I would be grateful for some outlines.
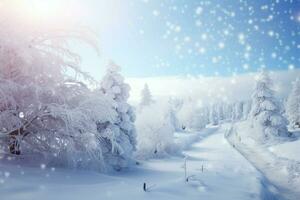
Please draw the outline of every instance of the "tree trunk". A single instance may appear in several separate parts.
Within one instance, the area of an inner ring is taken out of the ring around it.
[[[20,136],[24,135],[24,128],[22,127],[19,129],[17,129],[13,131],[8,134],[9,136],[9,150],[11,154],[19,155],[21,154],[19,140],[18,142],[17,136],[19,136],[20,134]]]

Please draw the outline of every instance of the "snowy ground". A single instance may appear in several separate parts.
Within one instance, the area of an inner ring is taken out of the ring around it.
[[[285,158],[296,161],[299,161],[300,163],[300,140],[296,140],[296,141],[287,142],[282,144],[275,145],[271,147],[269,147],[269,150],[275,154],[280,157]]]
[[[248,127],[247,122],[243,122],[235,125],[228,133],[228,139],[231,144],[243,155],[260,171],[264,174],[271,183],[275,186],[277,191],[281,197],[288,199],[300,199],[300,166],[299,145],[300,140],[292,141],[284,141],[278,144],[265,146],[258,143],[254,140],[246,136],[253,134],[253,130]]]
[[[193,144],[191,148],[184,153],[188,156],[187,167],[189,176],[192,176],[187,184],[184,181],[183,158],[176,157],[167,159],[146,161],[136,168],[130,170],[107,175],[94,172],[82,171],[73,171],[61,169],[51,169],[21,168],[14,166],[0,165],[1,172],[0,177],[0,193],[1,199],[10,200],[28,199],[32,200],[39,199],[90,199],[168,199],[235,199],[274,199],[272,195],[268,190],[273,187],[268,186],[262,175],[224,139],[224,129],[210,128],[201,132],[201,138]],[[145,181],[150,188],[148,192],[143,192],[142,186]]]

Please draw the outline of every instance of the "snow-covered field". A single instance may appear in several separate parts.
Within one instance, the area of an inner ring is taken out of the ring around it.
[[[285,142],[286,143],[276,145],[269,147],[269,150],[278,156],[284,158],[290,159],[295,161],[299,161],[300,163],[300,140],[295,140],[297,141]]]
[[[0,0],[0,200],[108,200],[141,200],[145,199],[168,200],[212,200],[248,200],[252,199],[271,200],[300,200],[300,47],[300,23],[299,0],[253,1],[249,0],[231,1],[175,1],[124,0],[96,1],[41,0]]]
[[[250,127],[252,126],[246,121],[234,125],[233,127],[228,127],[227,133],[226,133],[228,141],[246,158],[260,171],[264,174],[269,181],[276,187],[277,192],[281,194],[282,197],[289,199],[300,199],[300,169],[299,154],[296,153],[299,152],[299,140],[294,141],[286,140],[279,141],[275,144],[271,143],[269,144],[265,143],[263,144],[256,141],[254,134],[258,131]]]
[[[0,178],[1,182],[0,189],[1,199],[10,200],[29,199],[27,200],[44,199],[143,199],[229,199],[271,199],[275,196],[268,190],[272,190],[263,177],[246,159],[231,147],[224,138],[224,129],[210,128],[200,132],[199,140],[194,143],[190,148],[183,153],[187,156],[187,176],[190,176],[189,182],[185,182],[183,166],[185,160],[180,157],[175,157],[157,160],[151,160],[143,162],[136,168],[106,175],[95,172],[77,170],[73,171],[62,169],[36,168],[22,167],[0,164],[1,173]],[[150,189],[146,192],[143,191],[143,185],[144,181]]]

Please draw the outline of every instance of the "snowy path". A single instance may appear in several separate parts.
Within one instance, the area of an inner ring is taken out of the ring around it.
[[[230,130],[228,137],[229,142],[235,145],[236,149],[256,167],[260,171],[264,174],[273,185],[276,186],[277,193],[279,193],[283,198],[288,199],[300,199],[300,162],[299,162],[281,157],[279,157],[264,147],[255,143],[244,142],[245,139],[238,140],[239,134],[242,130],[238,129],[235,127]]]
[[[272,199],[272,195],[267,190],[263,178],[257,170],[250,165],[248,161],[230,146],[224,138],[222,129],[210,128],[202,133],[203,137],[184,153],[189,156],[187,164],[188,175],[195,175],[188,183],[184,183],[183,158],[174,158],[158,160],[151,160],[144,163],[131,171],[105,175],[94,172],[62,170],[62,169],[53,171],[50,169],[19,168],[15,166],[4,166],[0,164],[0,199],[11,200],[28,199],[32,200],[39,199],[70,199],[74,200],[81,199],[104,199],[128,199],[132,200],[139,199],[161,199],[166,200],[187,199],[191,200],[196,199],[226,199],[230,200],[235,199]],[[142,182],[146,182],[149,186],[154,185],[149,192],[142,192]]]

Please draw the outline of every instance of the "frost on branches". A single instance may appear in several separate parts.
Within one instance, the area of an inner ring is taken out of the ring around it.
[[[155,157],[161,157],[173,153],[174,145],[174,131],[180,129],[179,123],[176,115],[178,107],[178,103],[176,99],[169,98],[166,102],[162,99],[156,102],[152,98],[151,93],[147,84],[145,86],[141,93],[141,100],[140,105],[137,114],[136,126],[138,135],[137,136],[137,142],[138,140],[136,156],[141,159],[145,159]]]
[[[24,164],[37,159],[49,165],[82,168],[90,168],[98,170],[104,170],[114,167],[123,168],[126,164],[125,160],[129,159],[135,143],[135,139],[133,123],[134,115],[130,107],[126,102],[128,95],[128,85],[115,86],[114,82],[110,88],[110,80],[122,84],[122,78],[112,71],[105,79],[102,90],[98,89],[93,91],[86,86],[94,83],[93,79],[80,69],[80,57],[68,48],[70,39],[78,39],[96,47],[93,37],[85,31],[74,29],[57,29],[49,30],[41,26],[35,26],[11,13],[3,5],[0,9],[1,13],[0,26],[0,153],[5,155]],[[108,79],[111,74],[113,79]]]
[[[208,124],[209,120],[209,109],[206,107],[199,106],[197,105],[197,101],[193,100],[190,97],[182,102],[181,108],[179,110],[177,114],[179,122],[180,122],[182,131],[183,130],[199,130],[203,128]]]
[[[112,166],[116,169],[120,169],[120,168],[128,165],[133,152],[136,147],[136,135],[134,123],[135,119],[135,115],[131,106],[127,102],[129,95],[130,86],[124,82],[124,78],[119,74],[120,67],[115,64],[111,62],[107,68],[107,72],[103,79],[101,83],[101,89],[103,93],[114,101],[114,109],[117,114],[116,120],[111,123],[103,124],[97,124],[104,136],[106,138],[104,139],[109,141],[108,145],[106,145],[105,152],[109,152],[105,157]]]
[[[160,103],[160,104],[156,103],[145,107],[137,113],[137,117],[136,126],[138,134],[137,137],[138,144],[137,149],[137,158],[144,159],[156,157],[163,157],[169,154],[174,153],[174,132],[175,130],[173,122],[172,113],[168,104]]]
[[[253,122],[253,126],[257,127],[261,129],[264,135],[263,135],[265,139],[272,138],[278,136],[288,136],[289,134],[287,130],[287,121],[281,114],[280,106],[278,101],[274,96],[274,92],[272,89],[273,85],[268,73],[263,70],[259,75],[256,84],[254,92],[252,96],[252,108],[250,114],[250,118]]]
[[[293,85],[292,90],[288,98],[286,107],[286,111],[289,122],[291,127],[296,128],[300,128],[300,80],[298,77],[294,83],[293,81]]]

